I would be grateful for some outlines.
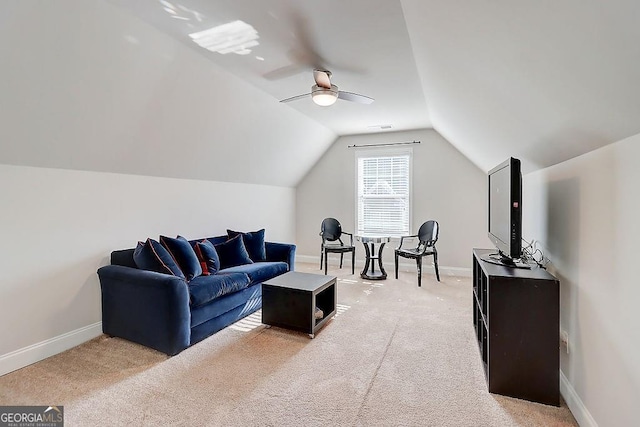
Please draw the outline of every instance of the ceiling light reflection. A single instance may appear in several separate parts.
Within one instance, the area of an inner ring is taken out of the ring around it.
[[[175,9],[176,7],[171,3],[165,0],[159,0],[160,3],[166,8]]]
[[[213,52],[217,52],[221,54],[234,53],[241,55],[248,55],[251,51],[249,48],[259,45],[258,39],[259,37],[258,32],[250,25],[242,21],[239,20],[220,25],[200,32],[189,34],[193,41],[200,46]]]
[[[188,20],[194,19],[199,22],[203,22],[204,15],[199,12],[195,10],[190,9],[179,3],[177,6],[170,2],[165,0],[159,0],[159,2],[163,7],[163,8],[171,17],[176,19],[190,21]],[[188,15],[193,15],[191,16],[185,16],[185,12]]]

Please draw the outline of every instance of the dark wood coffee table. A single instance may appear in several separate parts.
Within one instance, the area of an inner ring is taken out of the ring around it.
[[[296,272],[288,272],[262,283],[262,323],[267,325],[280,327],[307,333],[313,339],[317,331],[321,328],[335,315],[337,298],[336,277],[316,274]],[[316,318],[316,308],[322,311],[322,317]]]

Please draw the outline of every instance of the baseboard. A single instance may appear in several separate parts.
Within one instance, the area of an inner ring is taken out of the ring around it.
[[[567,404],[568,407],[576,420],[581,427],[599,427],[591,415],[578,395],[575,390],[561,370],[560,372],[560,391],[562,396]]]
[[[468,268],[441,266],[440,264],[439,269],[440,276],[472,277],[472,269]],[[301,255],[296,255],[296,260],[301,262],[308,263],[317,264],[320,271],[320,260],[319,256]],[[399,270],[404,271],[416,271],[416,266],[415,262],[399,262]],[[434,267],[426,260],[423,267],[423,273],[435,275]],[[334,266],[339,266],[339,256],[333,256],[329,258],[329,265]],[[344,259],[343,266],[351,267],[351,260],[350,256],[345,255]],[[364,261],[356,258],[356,269],[362,269],[364,266]],[[388,274],[393,268],[393,262],[392,260],[390,269],[385,262],[384,266]]]
[[[81,344],[102,334],[102,321],[92,324],[55,337],[0,356],[0,376],[37,362]]]

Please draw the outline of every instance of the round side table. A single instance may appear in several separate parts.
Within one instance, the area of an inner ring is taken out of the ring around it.
[[[361,278],[371,280],[383,280],[387,278],[387,275],[382,263],[382,256],[384,245],[390,241],[390,237],[386,236],[361,235],[355,237],[362,242],[366,253],[364,270],[361,273]],[[378,260],[379,271],[376,271],[375,266],[375,260]],[[375,244],[379,244],[378,252],[376,255],[375,248]]]

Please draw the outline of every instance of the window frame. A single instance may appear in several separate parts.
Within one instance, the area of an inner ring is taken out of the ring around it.
[[[383,157],[408,156],[408,203],[408,217],[407,232],[401,231],[397,234],[387,233],[380,233],[387,237],[398,238],[404,235],[408,235],[412,234],[413,204],[413,147],[403,147],[393,148],[385,147],[383,148],[360,148],[356,150],[354,157],[355,179],[355,211],[354,232],[358,235],[367,235],[360,230],[359,215],[360,217],[359,189],[360,180],[359,169],[359,160],[362,158],[374,158]]]

